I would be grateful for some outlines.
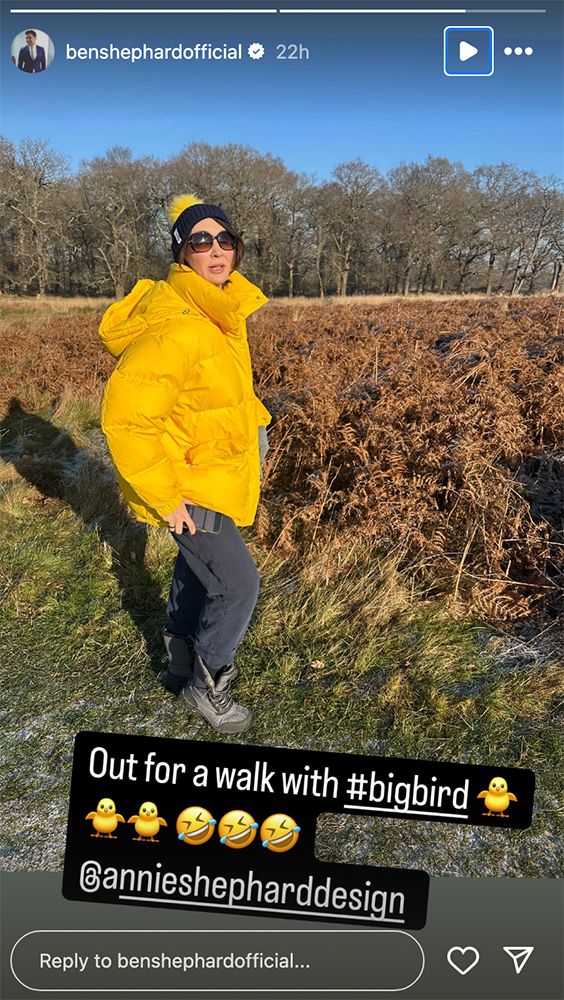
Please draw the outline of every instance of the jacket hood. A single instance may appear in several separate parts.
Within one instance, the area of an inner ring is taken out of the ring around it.
[[[144,279],[137,282],[129,294],[109,307],[105,312],[99,327],[99,334],[105,346],[114,357],[119,357],[128,346],[142,333],[146,330],[148,325],[147,320],[143,312],[137,312],[137,308],[145,296],[156,283],[148,279]]]

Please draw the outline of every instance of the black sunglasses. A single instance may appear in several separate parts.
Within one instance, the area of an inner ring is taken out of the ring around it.
[[[214,240],[216,240],[220,248],[225,251],[234,251],[237,245],[237,238],[227,231],[223,231],[214,236],[206,231],[202,231],[193,234],[188,238],[187,243],[195,253],[200,253],[208,251],[212,248]]]

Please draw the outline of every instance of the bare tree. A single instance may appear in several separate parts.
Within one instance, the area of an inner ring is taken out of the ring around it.
[[[442,291],[453,281],[456,270],[467,255],[468,236],[476,225],[469,220],[469,207],[470,177],[462,165],[437,157],[428,157],[424,163],[403,163],[388,174],[389,187],[383,229],[385,236],[383,250],[389,261],[389,289],[406,296],[412,289],[419,293],[428,289]],[[467,271],[469,261],[462,265]],[[453,262],[457,262],[453,272]]]
[[[515,204],[515,216],[517,231],[517,245],[515,255],[515,264],[510,294],[515,295],[520,293],[528,280],[532,284],[535,278],[551,261],[555,243],[554,237],[562,225],[562,199],[556,179],[539,180],[535,179],[528,190],[523,192]]]
[[[531,180],[531,176],[510,164],[504,162],[499,164],[488,164],[479,166],[473,173],[480,216],[483,222],[483,238],[486,244],[484,259],[486,270],[486,294],[491,294],[497,279],[497,289],[501,285],[503,274],[501,264],[514,250],[513,215],[514,205]]]
[[[65,158],[52,150],[46,141],[27,139],[22,141],[17,149],[4,141],[1,150],[1,168],[4,194],[3,215],[11,230],[12,246],[12,257],[17,263],[12,278],[16,289],[41,295],[45,293],[52,275],[53,253],[56,220],[60,218],[58,203],[60,188],[67,164]]]
[[[333,171],[333,182],[322,187],[327,218],[327,226],[332,246],[332,259],[335,272],[337,295],[347,296],[353,259],[361,261],[364,254],[371,252],[376,216],[377,196],[383,185],[383,180],[379,172],[361,160],[355,160],[339,164]]]
[[[80,231],[94,248],[93,271],[95,280],[100,283],[99,291],[111,289],[116,298],[123,296],[126,286],[147,268],[155,238],[154,225],[155,206],[150,201],[151,177],[155,162],[149,158],[133,160],[130,150],[116,146],[104,156],[82,165],[77,180],[82,209],[78,223]]]

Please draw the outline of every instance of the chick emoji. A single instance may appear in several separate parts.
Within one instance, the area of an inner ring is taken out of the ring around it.
[[[482,814],[488,816],[496,815],[507,819],[506,811],[511,801],[517,802],[516,796],[508,790],[507,782],[501,777],[494,777],[490,782],[489,787],[487,791],[481,791],[477,797],[478,799],[485,798],[485,805],[489,811]]]
[[[93,826],[96,832],[91,834],[92,837],[106,837],[110,839],[118,839],[112,835],[117,826],[118,822],[125,822],[124,817],[116,812],[115,802],[109,798],[102,798],[98,803],[96,811],[89,812],[85,818],[92,821]]]
[[[134,815],[129,818],[128,823],[135,823],[135,831],[139,835],[132,840],[142,840],[157,841],[156,835],[160,827],[168,825],[164,819],[158,816],[158,810],[154,803],[147,801],[140,806],[139,815]]]

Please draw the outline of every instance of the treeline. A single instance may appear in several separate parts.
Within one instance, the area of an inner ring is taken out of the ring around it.
[[[237,144],[216,147],[195,141],[165,162],[151,157],[134,158],[127,148],[117,147],[83,164],[73,175],[65,158],[43,141],[27,140],[17,146],[0,138],[0,178],[2,191],[0,289],[10,293],[121,296],[141,276],[163,277],[170,259],[170,238],[164,210],[172,195],[192,190],[205,200],[221,203],[243,232],[247,250],[244,271],[271,295],[323,295],[503,292],[513,295],[560,289],[564,252],[563,193],[556,178],[544,178],[506,163],[466,170],[461,163],[430,155],[424,163],[402,163],[385,176],[361,159],[337,164],[329,181],[317,182],[312,176],[289,171],[281,159]]]

